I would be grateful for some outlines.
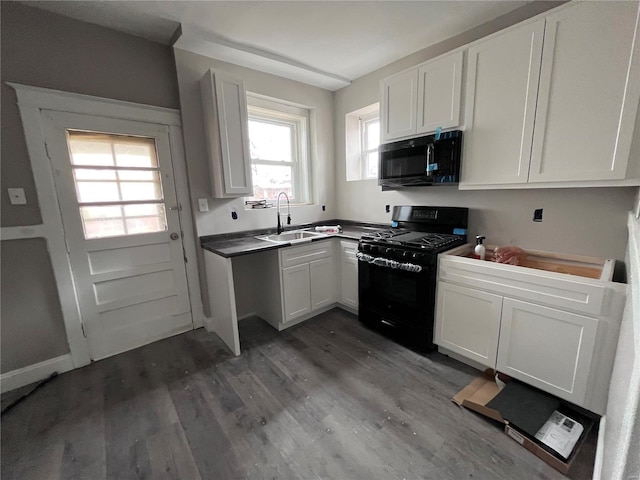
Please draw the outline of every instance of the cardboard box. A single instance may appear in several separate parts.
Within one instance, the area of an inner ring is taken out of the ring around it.
[[[584,430],[580,438],[574,447],[568,459],[563,458],[534,437],[535,433],[531,434],[509,420],[509,416],[491,406],[492,402],[501,392],[501,388],[496,384],[492,372],[488,371],[479,376],[454,396],[451,400],[458,405],[474,411],[505,425],[504,430],[509,437],[562,473],[567,474],[573,462],[593,423],[592,420],[576,411],[571,410],[568,406],[557,400],[560,410],[583,425]],[[520,384],[518,388],[530,389],[532,396],[545,394],[534,389]],[[553,409],[553,402],[548,402],[547,409]],[[525,410],[525,414],[530,414],[530,410]],[[538,414],[545,416],[544,410]],[[542,422],[547,420],[543,417]]]

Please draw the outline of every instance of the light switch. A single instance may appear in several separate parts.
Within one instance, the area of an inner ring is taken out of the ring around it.
[[[199,198],[198,201],[198,206],[199,212],[205,212],[209,211],[207,198]]]
[[[23,188],[8,188],[8,193],[10,200],[11,205],[26,205],[27,203],[25,193]]]

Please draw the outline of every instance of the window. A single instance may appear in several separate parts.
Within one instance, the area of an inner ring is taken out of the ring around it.
[[[367,179],[378,179],[378,148],[380,141],[380,129],[379,112],[375,112],[361,116],[359,120],[359,128],[361,140],[361,156],[362,178]]]
[[[345,116],[346,140],[346,177],[347,181],[370,179],[378,179],[378,148],[380,139],[379,102],[350,113]]]
[[[90,239],[166,231],[167,223],[160,172],[156,151],[155,140],[150,138],[106,134],[68,130],[67,137],[76,192],[85,238]]]
[[[308,203],[310,199],[309,182],[309,149],[308,144],[309,110],[252,94],[247,94],[250,150],[253,187],[253,196],[246,200],[275,200],[279,193],[284,191],[289,197],[291,203],[301,204]]]

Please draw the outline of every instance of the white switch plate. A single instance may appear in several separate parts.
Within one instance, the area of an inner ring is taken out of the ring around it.
[[[206,198],[199,198],[198,201],[198,206],[199,212],[205,212],[209,211],[208,202]]]
[[[27,203],[25,193],[23,188],[8,188],[8,193],[10,200],[11,205],[26,205]]]

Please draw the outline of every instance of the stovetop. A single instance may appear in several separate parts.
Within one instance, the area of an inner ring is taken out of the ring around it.
[[[451,247],[462,244],[465,240],[463,236],[450,234],[410,231],[404,230],[391,230],[379,232],[369,235],[363,236],[362,240],[368,243],[384,246],[394,246],[425,251],[436,250],[440,250],[444,247],[451,245]]]

